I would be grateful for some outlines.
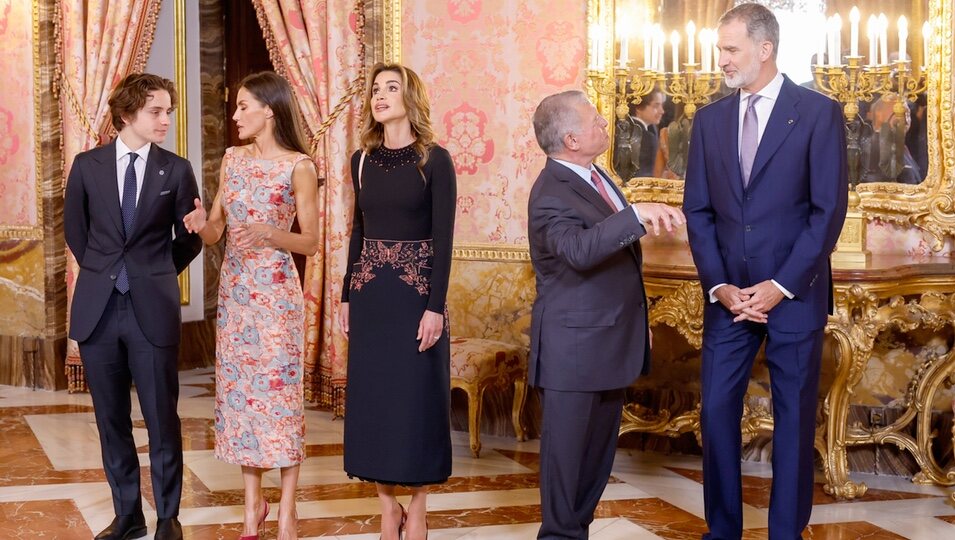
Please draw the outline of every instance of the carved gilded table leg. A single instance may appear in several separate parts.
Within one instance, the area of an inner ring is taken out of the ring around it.
[[[906,408],[903,414],[890,425],[878,430],[866,430],[848,425],[849,399],[861,379],[872,353],[875,340],[879,333],[891,329],[910,331],[923,327],[937,332],[955,324],[955,294],[925,293],[917,300],[906,301],[902,296],[891,297],[883,306],[876,295],[857,285],[837,294],[836,315],[831,317],[827,330],[837,341],[839,354],[837,375],[826,398],[824,409],[827,427],[827,454],[824,465],[827,482],[824,488],[826,492],[838,498],[850,499],[864,495],[867,489],[864,483],[854,483],[848,480],[846,446],[891,443],[911,454],[922,470],[911,479],[916,483],[955,484],[955,469],[943,470],[933,457],[931,416],[933,403],[938,390],[943,384],[951,387],[955,366],[955,351],[949,350],[943,355],[932,353],[924,354],[916,374],[909,383],[903,402]],[[905,431],[914,420],[916,429],[915,439]]]

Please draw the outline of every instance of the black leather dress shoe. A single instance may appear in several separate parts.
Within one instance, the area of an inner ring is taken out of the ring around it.
[[[178,519],[174,517],[170,518],[160,519],[157,522],[157,527],[154,538],[156,540],[183,540],[183,534],[181,525]]]
[[[116,516],[110,525],[96,536],[94,540],[126,540],[139,538],[144,536],[148,533],[143,514],[130,515]]]

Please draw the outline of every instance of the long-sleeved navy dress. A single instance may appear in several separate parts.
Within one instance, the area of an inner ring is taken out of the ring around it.
[[[445,482],[451,473],[450,408],[450,350],[445,305],[450,268],[457,182],[449,152],[437,145],[430,147],[428,161],[421,170],[417,166],[420,157],[412,145],[396,150],[382,146],[366,155],[360,183],[358,178],[360,150],[352,156],[352,177],[357,197],[342,300],[350,305],[349,338],[344,439],[344,469],[350,476],[388,484],[423,485]],[[425,310],[445,315],[444,332],[435,345],[423,352],[418,352],[417,328]]]

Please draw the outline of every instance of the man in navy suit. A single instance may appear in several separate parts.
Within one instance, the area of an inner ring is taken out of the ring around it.
[[[742,536],[741,453],[740,423],[743,401],[755,356],[764,340],[771,379],[774,422],[773,449],[773,482],[769,514],[769,534],[772,539],[797,539],[808,523],[812,506],[814,439],[823,333],[833,301],[829,258],[842,228],[846,212],[848,183],[844,122],[839,104],[823,95],[797,85],[779,72],[775,61],[780,27],[771,11],[757,4],[742,4],[723,14],[718,31],[719,62],[728,86],[740,90],[700,110],[695,116],[683,200],[690,245],[706,299],[702,359],[702,423],[705,514],[711,539],[738,539]]]
[[[142,508],[139,462],[132,433],[130,388],[134,382],[148,433],[152,484],[158,519],[155,539],[183,538],[178,520],[183,464],[180,420],[177,413],[178,387],[177,357],[180,338],[180,293],[177,276],[201,250],[201,238],[186,231],[182,218],[192,210],[199,191],[189,162],[157,146],[165,139],[177,95],[173,82],[154,75],[136,73],[125,78],[112,92],[108,101],[118,137],[111,143],[77,155],[69,172],[64,207],[65,239],[80,268],[74,290],[70,322],[70,337],[78,342],[92,398],[107,479],[112,491],[115,519],[96,539],[120,540],[144,536],[147,531]]]
[[[685,223],[680,210],[654,203],[630,205],[605,171],[595,166],[592,161],[609,148],[608,124],[581,91],[567,91],[547,97],[536,107],[533,122],[538,143],[549,158],[530,192],[528,218],[530,253],[536,276],[536,297],[532,312],[531,345],[528,380],[539,389],[543,409],[540,478],[542,525],[538,534],[539,539],[587,539],[588,531],[613,463],[626,387],[649,368],[650,339],[641,269],[642,257],[638,240],[651,228],[657,234]]]

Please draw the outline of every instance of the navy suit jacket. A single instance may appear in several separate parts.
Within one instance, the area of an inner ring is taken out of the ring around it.
[[[630,208],[614,213],[596,191],[573,171],[549,158],[530,192],[528,216],[530,254],[536,277],[536,297],[532,311],[529,379],[534,386],[558,391],[598,391],[625,388],[650,366],[646,300],[641,274],[642,258],[638,239],[647,233]],[[625,201],[623,194],[613,186],[620,200]]]
[[[178,276],[201,250],[201,239],[195,234],[187,233],[182,218],[194,209],[194,199],[198,197],[197,183],[188,161],[154,144],[150,150],[132,232],[128,237],[124,232],[118,190],[115,142],[78,154],[75,158],[67,181],[64,208],[64,225],[66,241],[80,267],[73,294],[70,324],[70,338],[80,342],[88,339],[99,322],[115,285],[116,277],[125,258],[134,312],[145,336],[154,346],[163,347],[179,344],[181,321]]]
[[[690,246],[706,300],[704,327],[718,330],[733,324],[733,314],[718,302],[709,303],[708,290],[723,282],[744,288],[772,278],[794,295],[794,299],[783,299],[769,314],[768,324],[778,331],[801,332],[823,328],[832,305],[832,289],[829,257],[840,234],[847,209],[848,176],[844,122],[840,105],[822,94],[796,85],[786,77],[757,150],[748,187],[744,190],[738,157],[739,93],[734,93],[699,110],[694,119],[684,191],[684,205]]]

